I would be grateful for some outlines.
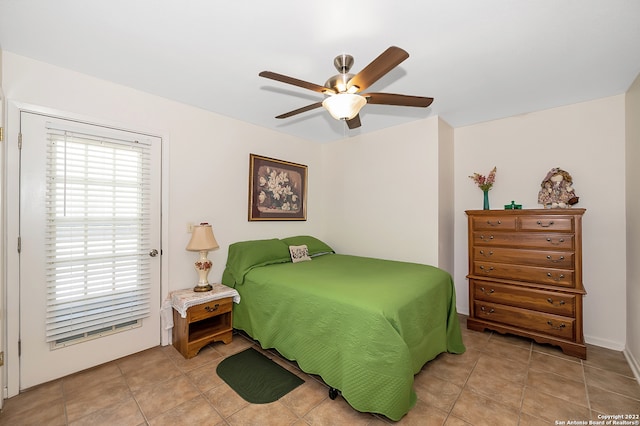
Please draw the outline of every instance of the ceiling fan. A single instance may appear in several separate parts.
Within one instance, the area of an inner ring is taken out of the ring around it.
[[[391,46],[376,58],[357,74],[349,73],[354,61],[352,55],[344,54],[337,56],[334,60],[334,65],[339,73],[329,78],[323,86],[269,71],[260,71],[259,76],[304,88],[321,93],[328,96],[323,100],[274,117],[280,119],[286,118],[321,107],[326,108],[333,117],[339,120],[345,120],[350,130],[361,126],[359,111],[366,104],[376,104],[418,107],[427,107],[433,102],[434,98],[387,93],[361,93],[410,56],[408,53],[399,47]]]

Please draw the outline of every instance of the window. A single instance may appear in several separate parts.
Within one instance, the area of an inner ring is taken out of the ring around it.
[[[46,276],[47,298],[46,337],[53,347],[58,347],[136,326],[150,314],[150,258],[145,248],[149,246],[150,226],[150,147],[146,143],[93,136],[49,127],[47,131],[46,242]]]

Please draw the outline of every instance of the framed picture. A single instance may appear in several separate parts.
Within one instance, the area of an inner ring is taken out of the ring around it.
[[[257,155],[250,153],[249,202],[249,221],[262,221],[269,220],[276,221],[299,220],[306,220],[307,166]]]

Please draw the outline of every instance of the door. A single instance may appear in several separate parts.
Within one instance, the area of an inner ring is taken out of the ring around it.
[[[5,384],[5,355],[4,351],[5,333],[6,310],[2,309],[0,316],[0,352],[1,356],[0,371],[0,411],[3,407]],[[0,173],[0,188],[4,188],[4,172],[5,157],[4,140],[5,127],[4,122],[4,108],[5,100],[2,88],[0,85],[0,170],[3,170],[3,173]],[[3,246],[4,245],[0,244],[0,274],[4,278],[0,278],[0,306],[5,306],[5,299],[6,295],[4,290],[6,287],[4,280],[5,274],[4,263],[1,259],[4,259]],[[4,205],[5,199],[3,195],[0,199],[0,223],[4,223]],[[0,229],[3,229],[3,225],[0,225]]]
[[[160,343],[160,226],[161,140],[155,137],[23,111],[20,115],[21,147],[20,152],[20,386],[21,390],[155,346]]]

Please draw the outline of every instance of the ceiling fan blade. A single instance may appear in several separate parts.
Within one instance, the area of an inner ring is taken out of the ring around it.
[[[274,118],[281,119],[282,119],[290,117],[310,110],[318,108],[322,106],[322,102],[316,102],[316,103],[308,105],[286,113],[277,116]]]
[[[434,99],[429,97],[425,97],[405,95],[386,93],[369,93],[365,94],[361,94],[361,96],[367,97],[367,103],[372,104],[378,104],[391,105],[415,107],[428,107],[432,103]]]
[[[349,120],[346,121],[347,124],[349,129],[353,129],[357,128],[361,126],[361,123],[359,114],[353,118]]]
[[[351,79],[348,83],[348,87],[357,86],[359,91],[363,91],[410,56],[405,50],[394,46],[391,46],[370,63],[362,70]]]
[[[314,91],[321,93],[335,93],[334,91],[326,87],[284,75],[269,71],[263,71],[259,73],[259,76],[270,79],[293,85]]]

